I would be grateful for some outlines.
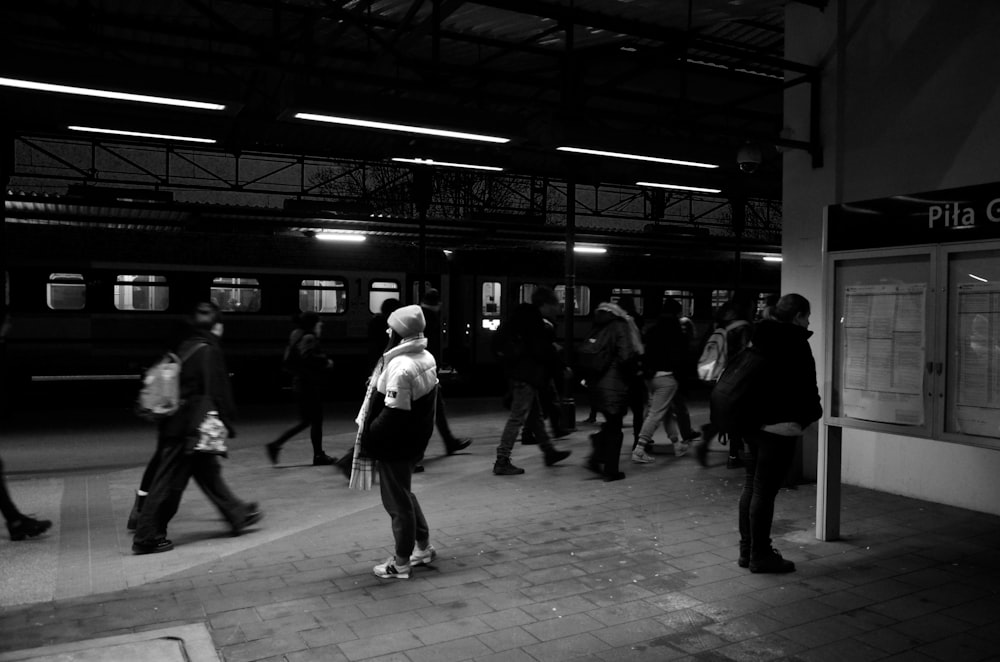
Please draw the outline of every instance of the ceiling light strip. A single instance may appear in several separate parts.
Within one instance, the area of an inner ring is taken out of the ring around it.
[[[420,165],[437,166],[490,171],[504,171],[502,167],[447,162],[435,161],[430,159],[393,157],[391,160],[397,162],[408,163]]]
[[[152,133],[90,127],[71,125],[66,128],[74,131],[103,134],[118,135],[133,137],[138,137],[201,143],[213,144],[217,142],[215,139]]]
[[[38,91],[59,93],[116,100],[182,107],[205,110],[221,111],[226,109],[225,105],[221,104],[166,97],[162,97],[71,86],[7,78],[0,77],[0,86]]]
[[[308,113],[297,113],[293,116],[298,119],[375,129],[466,140],[495,143],[506,143],[510,141],[508,138],[438,129],[420,126],[406,125],[327,115]]]
[[[709,193],[721,193],[721,189],[670,184],[638,181],[635,185],[640,186],[644,186],[658,188],[662,188],[674,190]]]
[[[574,246],[574,252],[580,253],[599,254],[603,254],[607,252],[607,249],[602,247],[588,246]]]
[[[555,148],[559,151],[624,159],[635,160],[673,165],[712,169],[721,167],[716,164],[705,163],[641,155],[598,150],[586,148],[563,146]]]
[[[330,231],[322,231],[315,234],[316,239],[324,241],[341,242],[360,243],[366,241],[366,235],[357,233],[353,233]]]

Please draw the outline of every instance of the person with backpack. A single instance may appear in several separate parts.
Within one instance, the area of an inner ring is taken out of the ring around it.
[[[527,426],[543,453],[545,466],[551,466],[571,455],[569,451],[561,451],[555,447],[546,431],[540,399],[542,391],[547,388],[560,364],[556,347],[554,327],[546,324],[545,317],[554,318],[558,311],[559,302],[554,292],[547,287],[537,287],[531,296],[531,303],[521,303],[498,329],[494,338],[493,351],[503,364],[511,397],[510,415],[502,431],[493,468],[493,475],[507,476],[524,474],[524,470],[512,464],[511,457],[514,445],[522,428]]]
[[[592,384],[592,392],[598,408],[604,419],[600,431],[590,436],[593,450],[585,465],[588,469],[601,475],[607,482],[624,479],[626,475],[618,469],[623,439],[623,420],[629,406],[630,383],[637,371],[638,360],[642,353],[642,343],[638,329],[631,317],[617,304],[605,301],[597,307],[594,317],[596,332],[577,350],[577,359],[587,381]]]
[[[752,387],[747,389],[752,401],[741,408],[744,413],[738,423],[744,443],[745,480],[739,501],[739,526],[740,536],[738,565],[756,573],[782,573],[794,571],[795,565],[772,547],[771,532],[775,499],[793,463],[797,437],[801,436],[804,429],[821,417],[823,412],[818,389],[815,362],[808,340],[813,333],[809,331],[810,303],[798,293],[781,296],[774,308],[771,319],[762,320],[755,331],[752,350],[761,356],[760,366],[754,370]]]
[[[218,455],[195,451],[200,437],[199,429],[209,413],[215,412],[228,431],[228,437],[235,437],[235,404],[220,342],[224,330],[221,311],[213,302],[198,303],[189,319],[189,335],[175,351],[178,356],[190,356],[182,365],[179,382],[180,405],[176,412],[158,422],[158,443],[159,455],[156,472],[138,519],[131,550],[136,554],[160,553],[174,549],[173,542],[166,538],[168,524],[177,511],[185,488],[192,477],[230,526],[232,533],[238,535],[264,517],[257,503],[243,501],[234,494],[222,478]],[[196,353],[191,350],[200,345]]]
[[[705,344],[697,366],[699,379],[708,384],[714,384],[724,370],[727,363],[750,344],[753,328],[743,307],[735,298],[722,306],[716,314],[715,328]],[[696,446],[695,453],[699,462],[703,467],[707,466],[708,449],[713,437],[717,436],[718,431],[710,422],[701,426],[702,441]],[[730,452],[727,461],[727,468],[738,468],[743,466],[741,456],[742,442],[738,435],[726,434]]]
[[[323,451],[323,387],[326,374],[333,366],[333,361],[326,356],[321,347],[320,340],[323,323],[318,314],[307,310],[298,316],[298,327],[291,332],[284,354],[283,366],[293,377],[293,390],[298,401],[299,421],[266,446],[267,454],[272,464],[277,464],[281,448],[289,439],[309,427],[313,454],[312,465],[317,466],[334,464],[337,460]]]

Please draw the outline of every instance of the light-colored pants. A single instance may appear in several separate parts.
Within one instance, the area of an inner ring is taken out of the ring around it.
[[[653,436],[660,423],[664,421],[664,427],[669,437],[669,419],[665,420],[670,404],[678,390],[678,382],[673,375],[654,376],[647,383],[649,394],[647,412],[639,436],[639,442],[645,446],[653,442]]]

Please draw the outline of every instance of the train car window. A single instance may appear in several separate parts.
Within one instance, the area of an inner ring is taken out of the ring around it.
[[[309,311],[333,314],[344,314],[347,308],[347,285],[345,280],[303,280],[300,285],[299,294],[299,309],[303,312]]]
[[[380,313],[382,304],[385,300],[393,298],[400,299],[400,286],[398,282],[394,281],[371,281],[369,288],[369,313],[376,314]]]
[[[210,296],[212,302],[219,306],[220,310],[226,312],[259,312],[261,304],[261,291],[258,280],[254,278],[232,277],[217,277],[213,279]]]
[[[712,290],[711,302],[713,313],[729,301],[732,297],[734,291],[728,290]]]
[[[756,319],[763,319],[763,315],[764,311],[767,307],[767,302],[770,297],[778,297],[778,293],[759,293],[756,304]]]
[[[487,282],[483,284],[483,296],[481,308],[483,315],[483,328],[496,328],[496,326],[488,323],[491,320],[498,320],[503,313],[500,283],[491,282]]]
[[[668,289],[663,291],[663,295],[664,299],[668,297],[675,299],[681,304],[681,317],[685,317],[692,318],[694,314],[694,305],[695,297],[694,292],[682,290],[672,290]]]
[[[612,288],[611,295],[611,302],[621,304],[622,299],[631,298],[634,310],[637,314],[642,315],[644,307],[641,289],[633,288]],[[627,303],[624,309],[628,310]]]
[[[519,303],[531,303],[531,297],[539,285],[532,283],[524,283],[519,288]]]
[[[169,304],[169,288],[165,276],[151,275],[137,275],[117,274],[114,289],[114,305],[118,310],[139,311],[161,311],[166,310]]]
[[[577,285],[574,291],[574,316],[586,316],[590,315],[591,309],[591,292],[589,286],[581,286]],[[554,291],[562,307],[565,311],[565,300],[566,296],[565,285],[556,285]]]
[[[86,303],[86,286],[82,274],[66,273],[51,273],[47,285],[47,304],[50,309],[57,310],[80,310],[84,308]]]

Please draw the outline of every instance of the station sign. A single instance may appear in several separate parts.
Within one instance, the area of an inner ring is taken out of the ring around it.
[[[837,251],[912,245],[962,242],[1000,238],[1000,183],[987,184],[841,204],[828,207],[827,239],[829,251]]]

